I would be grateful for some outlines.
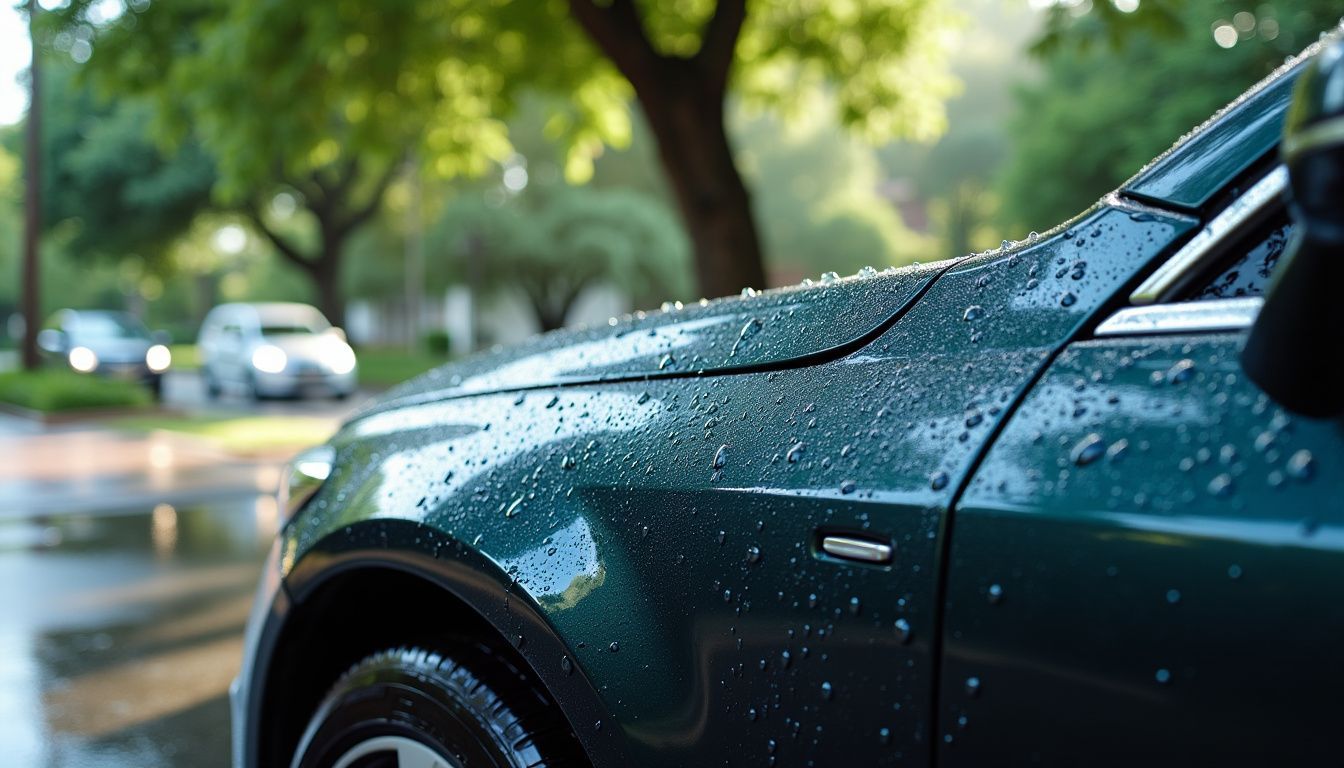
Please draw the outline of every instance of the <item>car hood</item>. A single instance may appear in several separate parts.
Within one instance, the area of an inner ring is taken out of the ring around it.
[[[823,356],[837,354],[873,338],[917,298],[936,276],[954,261],[882,271],[865,270],[857,275],[687,305],[666,305],[660,311],[640,312],[611,320],[605,327],[568,329],[537,336],[517,346],[490,350],[434,370],[400,385],[367,405],[356,417],[401,406],[467,395],[577,383],[751,371],[804,363]]]

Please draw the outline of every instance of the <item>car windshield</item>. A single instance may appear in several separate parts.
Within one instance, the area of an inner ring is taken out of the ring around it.
[[[147,339],[149,334],[145,326],[132,316],[118,313],[80,313],[70,325],[71,334],[80,339],[93,341],[123,339]]]
[[[322,329],[315,328],[309,325],[290,323],[278,323],[272,324],[268,323],[262,325],[261,332],[263,336],[295,335],[300,334],[313,334],[321,332]]]

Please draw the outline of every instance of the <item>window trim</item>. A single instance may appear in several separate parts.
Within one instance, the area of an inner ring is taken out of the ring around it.
[[[1116,311],[1096,328],[1095,337],[1150,335],[1197,332],[1239,331],[1249,327],[1258,315],[1263,302],[1263,297],[1253,296],[1128,307]]]
[[[1288,183],[1288,173],[1285,166],[1278,165],[1217,215],[1197,234],[1137,287],[1130,295],[1130,303],[1136,306],[1156,305],[1168,300],[1201,274],[1210,262],[1221,256],[1225,248],[1244,233],[1266,220],[1275,210],[1274,204],[1280,201]]]

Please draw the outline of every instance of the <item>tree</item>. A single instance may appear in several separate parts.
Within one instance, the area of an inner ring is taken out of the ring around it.
[[[639,301],[684,295],[688,246],[671,215],[663,206],[637,193],[559,185],[547,190],[532,189],[505,203],[493,196],[467,194],[449,204],[430,237],[431,249],[442,271],[473,261],[481,270],[481,283],[489,289],[518,289],[525,295],[542,332],[562,327],[572,307],[585,290],[603,280],[618,285]]]
[[[1019,92],[1019,112],[1009,128],[1014,147],[1013,158],[1000,181],[1006,223],[1019,228],[1047,229],[1117,186],[1188,131],[1338,22],[1338,4],[1327,0],[1281,0],[1272,3],[1230,2],[1223,0],[1145,0],[1140,7],[1176,20],[1175,30],[1165,23],[1155,25],[1123,15],[1072,14],[1061,8],[1039,49],[1045,77]]]
[[[939,101],[953,90],[939,42],[948,21],[936,0],[857,0],[848,3],[723,0],[695,3],[672,0],[567,0],[572,16],[632,86],[658,143],[660,157],[692,241],[701,292],[714,297],[765,284],[761,247],[747,190],[738,171],[725,129],[725,98],[731,83],[745,99],[778,106],[799,107],[798,96],[819,87],[833,88],[841,120],[873,140],[902,135],[930,138],[943,128]]]
[[[620,140],[620,121],[593,117],[623,110],[623,93],[600,87],[617,79],[594,71],[594,57],[571,55],[572,34],[560,40],[546,25],[536,25],[526,45],[517,30],[533,11],[523,3],[483,9],[465,0],[443,3],[346,1],[317,7],[297,2],[190,0],[168,3],[131,2],[123,14],[106,19],[104,3],[76,0],[60,11],[53,37],[81,35],[93,53],[88,65],[96,82],[111,94],[149,96],[157,107],[154,123],[165,142],[198,140],[216,162],[220,179],[214,190],[217,203],[244,214],[281,257],[310,277],[322,308],[338,323],[345,312],[341,273],[350,237],[374,217],[409,152],[422,159],[428,171],[444,178],[481,172],[510,153],[502,121],[522,84],[585,83],[588,91],[568,113],[572,120],[556,132],[576,145]],[[271,201],[282,192],[306,213],[286,225],[270,215]]]

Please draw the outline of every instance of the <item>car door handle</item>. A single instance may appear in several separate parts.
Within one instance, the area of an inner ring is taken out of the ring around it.
[[[821,542],[821,550],[829,555],[840,559],[873,564],[887,564],[892,561],[893,549],[891,543],[844,535],[824,535]]]

